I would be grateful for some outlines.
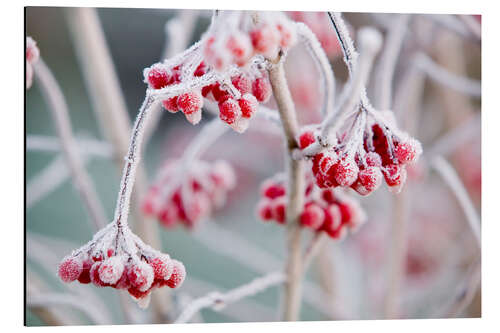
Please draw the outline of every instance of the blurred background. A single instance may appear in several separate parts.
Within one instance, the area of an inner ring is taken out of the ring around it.
[[[259,185],[265,179],[283,170],[283,144],[280,137],[270,131],[251,129],[243,135],[228,131],[203,157],[210,161],[222,158],[230,161],[236,170],[237,184],[224,207],[192,232],[182,228],[168,229],[155,225],[161,240],[161,250],[182,261],[189,274],[184,285],[172,292],[173,318],[192,300],[215,290],[224,291],[241,285],[269,272],[282,269],[285,261],[285,233],[282,227],[274,223],[264,224],[255,216],[255,206],[259,199]],[[118,290],[74,283],[65,286],[56,276],[57,265],[64,256],[90,239],[95,232],[78,194],[73,186],[59,152],[27,148],[26,155],[26,184],[27,190],[26,235],[27,240],[26,273],[29,281],[36,281],[36,290],[27,287],[27,299],[36,294],[77,296],[84,307],[98,309],[94,317],[74,306],[62,306],[55,301],[47,306],[52,313],[63,318],[65,324],[127,323],[119,304]],[[404,278],[399,301],[401,318],[447,318],[470,284],[471,268],[475,266],[480,254],[463,212],[452,192],[423,159],[412,169],[406,186],[409,193],[407,252]],[[394,195],[385,190],[380,190],[368,197],[358,197],[368,216],[368,221],[357,233],[340,242],[330,241],[307,274],[300,318],[305,320],[368,319],[384,318],[381,302],[388,288],[387,263],[395,201]],[[456,169],[479,213],[481,196],[480,125],[480,98],[470,97],[426,77],[419,99],[419,110],[413,135],[422,141],[425,151],[447,134],[468,132],[445,142],[445,156]],[[144,98],[146,85],[143,81],[142,69],[161,60],[170,41],[164,27],[168,21],[182,14],[179,10],[101,8],[97,11],[126,103],[129,116],[132,121]],[[80,139],[97,140],[109,149],[98,123],[69,28],[65,8],[27,7],[26,12],[26,34],[36,41],[42,57],[60,84],[68,104],[74,133]],[[460,75],[480,81],[481,63],[481,45],[443,27],[437,20],[415,15],[397,65],[395,90],[404,77],[416,51],[425,52],[437,63]],[[142,161],[149,179],[153,180],[164,159],[180,157],[184,148],[204,124],[214,116],[205,112],[201,123],[193,127],[181,115],[162,112],[159,124],[143,152]],[[193,322],[279,321],[281,286],[277,286],[218,311],[203,309]],[[297,50],[292,50],[287,63],[287,77],[303,124],[319,121],[317,76],[313,62]],[[111,157],[88,155],[85,165],[96,187],[99,197],[111,222],[121,174]],[[47,106],[35,81],[33,87],[26,92],[26,133],[29,147],[30,137],[56,138],[56,132]],[[328,21],[318,20],[317,26],[310,27],[318,36],[331,61],[340,86],[347,76],[341,54]],[[393,14],[346,13],[346,18],[353,32],[363,25],[373,25],[384,32]],[[210,23],[211,11],[189,11],[195,21],[188,46],[197,40]],[[27,306],[25,323],[29,326],[46,325],[44,308]],[[479,288],[468,305],[452,315],[462,317],[481,316]],[[142,310],[132,305],[135,323],[151,323],[150,310]],[[403,127],[407,116],[404,110],[397,110],[396,115]],[[314,25],[296,13],[289,13],[292,18]]]

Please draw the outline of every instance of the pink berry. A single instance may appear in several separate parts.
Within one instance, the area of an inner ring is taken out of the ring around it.
[[[356,180],[358,175],[359,169],[356,163],[351,159],[343,158],[345,159],[340,160],[336,167],[335,179],[340,186],[345,187],[352,185]]]
[[[261,200],[258,205],[257,209],[257,213],[260,219],[264,221],[268,221],[273,219],[273,212],[272,208],[271,201],[267,200]]]
[[[268,58],[272,58],[276,56],[278,52],[278,48],[280,40],[279,32],[275,28],[268,25],[265,25],[256,29],[255,29],[250,32],[250,36],[252,44],[256,52],[261,54]]]
[[[103,262],[97,262],[92,265],[92,266],[89,273],[91,282],[96,286],[99,287],[105,287],[109,286],[109,284],[101,280],[100,276],[99,275],[99,269],[102,263]]]
[[[179,218],[177,208],[175,204],[170,204],[170,203],[161,208],[161,209],[158,214],[158,218],[160,222],[164,227],[169,228],[175,226],[175,225]]]
[[[105,283],[112,284],[116,283],[121,277],[124,270],[124,266],[121,258],[116,256],[107,259],[102,262],[99,267],[98,271],[100,280]]]
[[[228,99],[222,103],[219,103],[219,115],[220,119],[228,124],[232,124],[235,122],[241,111],[239,104],[233,99]]]
[[[157,280],[168,280],[170,277],[173,271],[173,265],[171,260],[169,256],[167,255],[163,255],[165,256],[153,258],[150,262],[151,267],[153,268],[154,274],[154,279]]]
[[[294,44],[296,39],[296,35],[295,32],[292,27],[288,22],[284,21],[283,22],[279,22],[276,26],[277,30],[279,31],[280,37],[280,46],[283,48],[288,48]]]
[[[401,164],[405,164],[415,162],[419,155],[421,151],[420,143],[417,141],[412,139],[405,142],[402,142],[397,145],[394,150],[394,154],[397,159]]]
[[[81,275],[83,269],[83,265],[82,261],[74,257],[70,257],[63,260],[60,264],[58,268],[58,274],[61,280],[67,283],[71,282],[77,279]]]
[[[128,270],[127,274],[130,282],[132,286],[137,288],[141,291],[146,291],[151,285],[154,279],[154,272],[150,265],[146,264],[145,262],[141,261],[131,266]]]
[[[251,92],[252,88],[252,83],[250,79],[246,76],[244,75],[240,75],[232,78],[232,83],[237,90],[243,95],[244,95]]]
[[[154,67],[149,70],[147,77],[147,81],[152,88],[155,89],[160,89],[166,87],[169,83],[169,81],[171,78],[165,69],[160,67],[161,66],[152,66]]]
[[[373,167],[379,167],[382,165],[382,161],[380,156],[378,153],[374,152],[368,152],[365,157],[366,163],[368,166]]]
[[[172,113],[175,113],[179,111],[179,107],[177,102],[178,100],[178,96],[174,96],[176,97],[173,97],[163,101],[162,102],[163,105],[166,110]]]
[[[193,91],[186,93],[182,94],[178,97],[177,102],[178,107],[182,110],[184,114],[189,115],[194,113],[201,109],[203,105],[203,101],[202,97],[201,92],[197,91]]]
[[[172,273],[170,277],[167,281],[166,284],[171,288],[177,288],[181,286],[185,279],[186,275],[186,271],[184,265],[180,262],[176,260],[172,260],[173,265],[173,269]]]
[[[311,228],[315,230],[319,229],[323,224],[325,218],[325,214],[322,208],[318,205],[314,203],[310,203],[306,205],[304,210],[300,216],[300,222],[303,226]]]
[[[90,275],[90,270],[94,262],[90,259],[87,259],[83,261],[82,267],[82,271],[78,278],[78,281],[83,284],[87,284],[91,282]]]
[[[378,167],[367,167],[366,169],[359,171],[359,172],[358,176],[360,184],[370,192],[374,191],[375,190],[381,185],[383,177],[382,173]]]
[[[249,59],[251,55],[252,47],[250,39],[247,34],[239,33],[235,33],[228,38],[226,46],[229,51],[233,57],[235,63],[239,66],[243,66]]]
[[[247,118],[251,118],[256,111],[257,111],[259,104],[256,98],[251,94],[246,93],[248,94],[243,95],[242,98],[238,100],[238,103],[240,107],[242,115],[242,117]]]
[[[299,137],[299,147],[300,149],[304,149],[310,145],[315,142],[315,138],[314,133],[313,131],[304,131]]]
[[[272,89],[268,79],[265,77],[261,77],[256,79],[255,79],[252,85],[252,94],[256,97],[259,102],[263,103],[267,102],[270,98],[272,93]]]
[[[272,211],[273,219],[280,224],[285,224],[286,220],[286,199],[282,197],[282,198],[277,199],[273,202],[272,207]]]

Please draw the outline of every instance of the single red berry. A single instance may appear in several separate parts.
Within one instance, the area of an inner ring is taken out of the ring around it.
[[[237,100],[240,107],[242,115],[242,117],[247,118],[251,118],[255,112],[257,112],[259,104],[256,98],[252,94],[246,93],[248,94],[243,95],[241,99]]]
[[[202,61],[198,66],[195,71],[193,75],[197,77],[203,76],[207,71],[208,69],[208,67],[205,62]]]
[[[341,227],[342,223],[342,219],[341,212],[338,206],[334,204],[327,207],[324,211],[325,216],[323,225],[321,228],[331,236],[329,237],[335,238],[337,237],[338,231]]]
[[[288,48],[293,44],[294,44],[296,38],[295,31],[293,31],[291,25],[286,22],[279,22],[276,26],[277,30],[279,31],[280,39],[280,46],[283,48]]]
[[[163,105],[166,110],[172,113],[175,113],[179,111],[179,107],[177,103],[178,99],[178,95],[174,97],[170,98],[163,101],[162,102]]]
[[[175,226],[175,225],[179,219],[179,216],[177,206],[174,204],[169,203],[162,207],[158,214],[158,218],[160,222],[164,227],[169,228]]]
[[[232,99],[228,99],[222,103],[219,103],[219,118],[228,124],[233,124],[236,120],[241,112],[240,106],[239,105],[235,100],[231,98]]]
[[[114,249],[110,248],[107,250],[107,257],[110,257],[114,255]]]
[[[78,281],[83,284],[87,284],[91,282],[90,275],[90,270],[94,262],[90,259],[87,259],[83,261],[82,267],[82,271],[79,277],[78,276]]]
[[[169,256],[167,255],[162,256],[164,257],[156,257],[152,259],[149,263],[153,269],[154,273],[154,279],[157,280],[168,280],[170,277],[173,271],[173,265],[171,260]]]
[[[252,94],[256,97],[259,102],[263,103],[267,102],[270,98],[272,94],[272,90],[271,86],[267,77],[259,77],[261,78],[256,78],[252,84]]]
[[[278,47],[280,40],[279,32],[275,28],[268,25],[263,26],[250,31],[250,36],[252,44],[256,52],[264,55],[271,58],[276,56],[278,51]]]
[[[329,204],[332,204],[336,202],[336,198],[333,189],[326,189],[322,191],[321,196],[323,200]]]
[[[285,195],[286,191],[285,187],[283,185],[275,183],[273,180],[266,180],[261,186],[261,194],[265,197],[269,198],[270,199],[274,199]]]
[[[167,285],[171,288],[177,288],[181,286],[185,279],[186,275],[186,271],[184,265],[180,262],[176,260],[172,260],[173,264],[173,269],[172,273],[170,277],[167,281]]]
[[[285,224],[286,220],[286,199],[283,197],[280,198],[275,200],[272,204],[272,209],[273,219],[280,224]]]
[[[375,190],[381,185],[383,177],[382,173],[378,167],[367,167],[366,169],[362,170],[359,171],[358,177],[360,184],[370,192],[374,191]]]
[[[358,175],[359,169],[356,163],[351,159],[345,158],[341,160],[336,166],[335,179],[340,186],[345,187],[352,185],[356,180]]]
[[[248,61],[251,55],[252,47],[250,39],[247,34],[240,33],[236,33],[228,38],[226,46],[229,51],[233,57],[237,65],[242,66]]]
[[[116,256],[107,259],[102,262],[99,267],[98,272],[100,281],[101,281],[107,284],[113,284],[117,282],[121,277],[124,270],[124,266],[121,258]]]
[[[70,257],[63,260],[60,264],[58,268],[58,274],[61,280],[67,283],[71,282],[75,280],[79,277],[82,272],[83,268],[83,262],[79,259],[74,257]]]
[[[145,262],[141,261],[129,267],[127,271],[129,281],[130,281],[131,285],[137,288],[141,291],[146,291],[151,285],[154,279],[154,274],[153,270],[150,265],[146,264]]]
[[[213,85],[206,85],[208,86],[204,86],[201,91],[203,97],[207,97],[210,92],[212,91]]]
[[[197,91],[191,91],[180,95],[177,100],[177,104],[184,114],[189,115],[194,113],[201,109],[203,105],[203,101],[202,97],[201,92]]]
[[[103,260],[103,256],[101,252],[97,252],[92,255],[92,259],[94,262],[101,261]]]
[[[271,201],[267,200],[261,200],[258,205],[257,208],[257,213],[260,219],[264,221],[268,221],[273,219],[273,213],[272,208]]]
[[[409,140],[407,141],[398,143],[394,150],[394,154],[397,159],[401,164],[405,164],[415,162],[417,158],[421,151],[420,144],[417,140]]]
[[[129,279],[128,280],[127,265],[126,267],[125,265],[124,270],[120,278],[113,286],[114,288],[119,289],[129,289],[131,286]]]
[[[212,93],[214,97],[214,99],[218,102],[222,102],[227,99],[226,96],[231,96],[226,90],[221,87],[220,83],[215,83],[217,84],[212,85]]]
[[[89,273],[91,281],[95,286],[100,287],[105,287],[109,286],[109,284],[101,280],[100,276],[99,275],[99,269],[102,263],[100,262],[95,262],[92,266]]]
[[[247,93],[250,93],[252,89],[252,83],[250,79],[245,75],[238,75],[240,76],[236,76],[231,79],[232,83],[237,90],[243,95]]]
[[[150,86],[154,89],[160,89],[166,87],[169,83],[169,79],[170,81],[171,77],[164,68],[162,68],[159,66],[153,66],[149,71],[147,75],[147,81]]]
[[[322,208],[318,205],[314,203],[306,204],[304,211],[300,214],[300,222],[303,226],[311,228],[315,230],[319,229],[323,225],[325,217],[325,214]]]
[[[315,142],[315,138],[314,133],[313,131],[304,131],[299,137],[299,148],[302,149],[303,149]]]
[[[148,289],[144,291],[143,291],[138,288],[134,287],[130,287],[128,290],[129,294],[135,298],[136,299],[142,299],[146,297],[150,294],[151,290],[152,289]]]
[[[380,156],[378,153],[374,152],[368,152],[365,157],[366,163],[368,166],[373,167],[379,167],[382,165],[382,161]]]
[[[403,174],[405,171],[403,166],[392,164],[386,166],[382,169],[384,176],[386,182],[388,186],[396,186],[401,185],[405,177],[404,176]]]

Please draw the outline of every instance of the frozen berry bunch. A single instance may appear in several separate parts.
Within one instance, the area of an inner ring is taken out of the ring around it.
[[[396,193],[400,192],[407,178],[406,166],[417,161],[422,151],[419,141],[396,129],[394,120],[391,112],[382,113],[368,122],[365,111],[361,111],[355,117],[354,121],[349,128],[336,138],[338,142],[330,147],[324,148],[312,156],[312,171],[316,179],[316,183],[320,188],[343,187],[350,187],[363,196],[368,195],[380,187],[384,180],[390,190]],[[313,144],[317,144],[319,129],[307,128],[302,131],[298,139],[299,147],[303,150]]]
[[[218,17],[207,34],[207,40],[204,46],[204,57],[209,65],[218,71],[224,71],[230,65],[235,64],[240,67],[247,65],[254,56],[260,55],[266,58],[273,59],[277,57],[279,50],[285,51],[294,45],[297,39],[297,35],[294,24],[284,14],[277,12],[260,12],[256,13],[248,12],[241,12],[225,11],[220,13]]]
[[[172,288],[179,288],[184,281],[186,274],[185,267],[181,262],[170,258],[168,254],[160,253],[144,243],[141,239],[131,232],[127,226],[118,226],[112,223],[98,232],[89,243],[74,251],[68,256],[63,259],[58,268],[58,275],[63,282],[69,283],[76,280],[83,284],[91,283],[97,287],[108,287],[126,290],[141,307],[148,307],[150,293],[156,288],[161,288],[165,286]]]
[[[33,65],[38,61],[39,57],[39,50],[37,46],[35,41],[30,37],[27,37],[26,40],[26,89],[28,89],[32,86],[33,78]]]
[[[275,58],[279,52],[292,46],[296,39],[295,24],[281,13],[256,13],[232,11],[222,11],[215,18],[210,28],[201,40],[182,53],[161,63],[157,63],[144,70],[144,79],[153,95],[161,100],[165,109],[173,113],[182,111],[190,123],[197,124],[202,118],[203,97],[218,103],[219,117],[236,131],[242,133],[248,128],[250,120],[256,112],[260,103],[266,103],[272,95],[272,91],[267,74],[265,57]]]
[[[305,203],[301,213],[299,222],[302,227],[309,228],[317,232],[325,232],[333,239],[341,239],[347,235],[348,231],[354,232],[366,220],[365,213],[357,201],[351,198],[337,189],[321,189],[314,185],[314,180],[311,174],[306,178]],[[264,221],[269,221],[273,220],[280,224],[286,224],[286,206],[287,202],[286,193],[286,184],[282,175],[279,175],[265,181],[261,186],[261,199],[258,205],[257,212],[259,217]]]
[[[194,162],[187,171],[182,162],[169,160],[162,169],[154,184],[150,189],[148,194],[143,203],[142,208],[145,213],[156,217],[162,225],[168,228],[181,224],[190,229],[196,226],[208,217],[217,209],[223,206],[226,200],[227,192],[235,187],[235,175],[233,169],[227,162],[220,160],[211,164],[203,161]]]

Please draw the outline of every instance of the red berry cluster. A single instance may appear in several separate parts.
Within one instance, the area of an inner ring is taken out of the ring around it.
[[[300,226],[310,228],[318,232],[326,232],[332,239],[341,239],[346,235],[348,230],[355,231],[361,224],[365,222],[365,214],[358,202],[337,190],[333,189],[321,189],[315,186],[312,174],[306,177],[307,186],[305,192],[305,203],[302,211],[300,215]],[[257,207],[258,216],[264,221],[269,221],[273,220],[280,224],[285,224],[286,220],[286,206],[287,202],[286,193],[286,185],[280,177],[275,177],[265,181],[261,187],[261,199]]]
[[[135,300],[145,300],[147,307],[148,296],[154,289],[164,287],[177,288],[183,283],[186,273],[184,266],[181,262],[170,258],[167,254],[161,253],[152,249],[138,240],[137,236],[133,235],[131,240],[138,242],[140,247],[140,257],[121,246],[108,246],[106,251],[101,249],[104,244],[109,242],[104,241],[100,243],[94,240],[89,244],[74,252],[69,256],[63,259],[58,268],[58,275],[63,282],[69,283],[76,280],[83,284],[91,283],[98,287],[108,287],[127,290]]]
[[[379,188],[384,179],[390,189],[397,193],[401,190],[407,178],[406,165],[416,162],[422,150],[420,143],[416,140],[405,135],[394,135],[384,124],[373,123],[368,131],[364,132],[360,142],[353,144],[348,135],[344,134],[340,143],[330,148],[322,150],[312,157],[312,171],[316,179],[316,183],[320,188],[343,187],[350,187],[364,197]],[[298,139],[300,149],[304,149],[317,141],[317,134],[314,130],[305,129]]]
[[[203,100],[201,92],[201,89],[194,89],[194,90],[172,97],[162,101],[163,106],[168,112],[175,113],[181,110],[185,115],[187,120],[193,124],[197,124],[201,119],[201,110],[203,106]],[[178,65],[171,68],[167,68],[161,64],[156,64],[151,67],[146,69],[144,73],[146,82],[151,89],[161,89],[173,85],[181,83],[182,75],[182,65]],[[196,77],[200,77],[206,73],[207,67],[202,61],[196,69],[193,74]]]
[[[39,58],[39,50],[37,46],[36,47],[36,43],[31,37],[27,37],[26,40],[26,89],[29,89],[31,87],[33,79],[33,64],[37,62]]]
[[[203,52],[208,64],[218,71],[223,71],[230,65],[235,64],[241,67],[245,66],[255,55],[261,55],[267,58],[275,58],[278,54],[279,49],[285,50],[291,47],[296,41],[296,32],[292,22],[280,13],[259,13],[259,22],[256,24],[248,24],[252,19],[248,13],[239,16],[239,20],[219,20],[215,25],[207,37]],[[228,15],[236,15],[229,13],[225,13]]]
[[[181,224],[191,229],[212,214],[214,210],[221,207],[225,202],[228,191],[235,187],[235,176],[232,167],[226,162],[221,160],[211,164],[197,160],[189,170],[184,170],[182,162],[178,161],[168,161],[161,171],[157,181],[151,187],[147,196],[143,202],[142,208],[145,213],[156,217],[162,225],[168,228]],[[184,172],[182,176],[178,171]]]

